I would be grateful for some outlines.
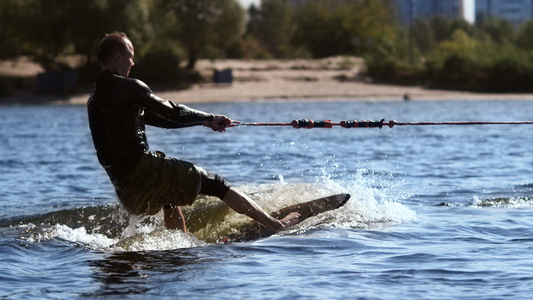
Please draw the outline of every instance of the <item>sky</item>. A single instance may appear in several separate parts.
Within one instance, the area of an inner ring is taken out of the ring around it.
[[[474,4],[475,0],[463,0],[465,19],[468,21],[472,23],[474,22],[475,18]],[[243,7],[247,9],[251,4],[256,4],[254,5],[259,6],[260,2],[260,0],[239,0]]]
[[[475,8],[474,10],[475,4],[475,0],[463,0],[463,6],[465,18],[468,22],[473,23],[474,23],[475,19]]]
[[[259,6],[260,2],[260,0],[239,0],[239,1],[244,8],[247,9],[251,4],[255,4],[257,8]]]

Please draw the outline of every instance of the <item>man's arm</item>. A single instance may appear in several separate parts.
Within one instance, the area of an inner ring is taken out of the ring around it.
[[[145,124],[167,128],[177,128],[190,126],[201,125],[214,120],[213,114],[193,109],[189,107],[166,100],[154,94],[146,84],[141,81],[136,79],[129,78],[116,83],[121,84],[129,85],[129,88],[115,89],[127,93],[123,98],[137,104],[145,109]]]
[[[147,125],[163,128],[173,129],[178,128],[190,127],[195,126],[202,125],[202,123],[193,123],[187,124],[174,122],[155,113],[151,111],[145,111],[144,114],[144,123]]]
[[[206,127],[210,128],[214,131],[220,132],[224,132],[227,126],[231,124],[232,120],[223,115],[213,115],[212,120],[201,122],[203,123],[197,123],[185,124],[173,122],[154,113],[150,111],[145,111],[145,115],[144,118],[145,124],[158,127],[165,128],[181,128],[202,125]]]

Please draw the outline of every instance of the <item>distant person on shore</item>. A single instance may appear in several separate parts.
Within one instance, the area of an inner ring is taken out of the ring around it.
[[[212,174],[189,162],[167,157],[162,152],[150,152],[145,133],[145,124],[165,128],[179,128],[202,125],[218,132],[223,132],[232,121],[226,116],[207,113],[165,100],[155,95],[146,84],[136,79],[128,78],[131,68],[134,64],[134,47],[124,32],[113,32],[104,36],[98,50],[98,59],[101,65],[101,72],[96,79],[93,90],[87,104],[90,129],[99,162],[103,166],[115,188],[118,198],[128,212],[137,215],[153,215],[163,209],[164,224],[169,229],[180,229],[187,233],[184,217],[179,206],[192,204],[198,194],[216,196],[237,212],[246,215],[273,230],[283,230],[298,223],[300,216],[294,212],[281,220],[271,217],[243,193],[230,186],[222,177]]]

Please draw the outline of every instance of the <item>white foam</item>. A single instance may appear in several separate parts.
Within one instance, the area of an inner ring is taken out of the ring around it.
[[[108,249],[112,251],[158,251],[197,247],[205,244],[194,237],[194,235],[178,230],[173,230],[160,229],[147,233],[142,233],[120,241]]]
[[[366,228],[391,223],[411,222],[417,218],[416,213],[408,207],[401,203],[402,191],[394,190],[394,184],[387,183],[388,188],[383,186],[383,182],[390,180],[381,178],[373,174],[368,174],[368,170],[359,170],[350,181],[332,180],[328,178],[312,183],[300,183],[292,184],[282,181],[277,183],[254,186],[241,186],[239,189],[246,193],[263,208],[269,213],[287,206],[334,194],[343,193],[351,193],[351,199],[342,207],[336,210],[327,212],[311,218],[301,223],[295,230],[306,230],[319,227],[333,227],[350,229],[355,228]],[[74,228],[60,224],[53,224],[47,229],[34,231],[31,239],[38,241],[57,238],[74,243],[78,243],[92,249],[114,252],[119,251],[153,251],[195,247],[206,245],[194,236],[178,230],[164,230],[161,213],[155,216],[147,217],[128,216],[118,211],[108,216],[99,216],[99,218],[118,218],[121,224],[127,225],[117,237],[111,237],[100,232],[100,227],[93,228],[89,233],[85,227]],[[223,224],[215,224],[205,229],[213,232],[206,233],[204,237],[219,238],[217,230],[230,230],[234,226],[251,221],[247,217],[231,212],[225,219]],[[196,205],[208,205],[200,200]]]
[[[88,233],[84,227],[81,227],[73,229],[65,225],[56,224],[52,232],[54,236],[74,243],[80,243],[94,249],[104,249],[116,243],[115,239],[108,238],[108,237],[102,234],[96,233],[92,234]]]
[[[487,199],[483,199],[476,195],[473,200],[473,206],[486,207],[492,207],[515,208],[520,208],[529,207],[533,206],[533,202],[531,197],[519,197],[501,198]]]

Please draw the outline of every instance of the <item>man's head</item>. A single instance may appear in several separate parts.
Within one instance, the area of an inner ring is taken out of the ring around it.
[[[101,40],[97,56],[103,70],[114,70],[124,77],[128,77],[131,67],[134,66],[133,58],[134,54],[134,49],[131,42],[125,33],[121,32],[114,32],[107,35]]]

